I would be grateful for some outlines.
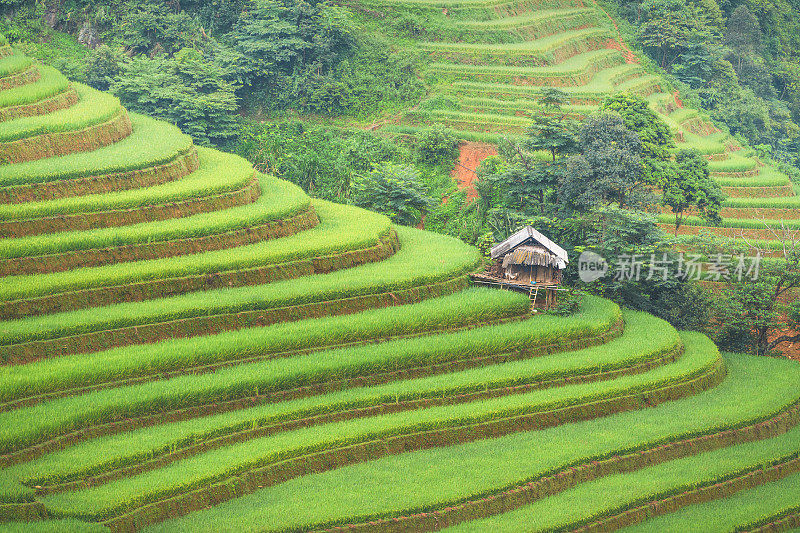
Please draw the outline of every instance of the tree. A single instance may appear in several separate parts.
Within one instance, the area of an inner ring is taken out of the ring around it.
[[[86,83],[99,90],[107,91],[112,83],[122,73],[124,65],[128,62],[127,56],[119,50],[115,50],[105,44],[100,46],[91,52],[88,58],[86,72]]]
[[[221,142],[234,137],[237,129],[234,115],[238,108],[235,87],[224,79],[222,70],[214,63],[206,61],[195,50],[185,54],[178,54],[176,59],[159,59],[135,58],[124,66],[120,75],[110,86],[110,91],[120,98],[124,105],[132,110],[166,119],[175,124],[201,144]]]
[[[559,218],[535,217],[520,221],[510,231],[523,224],[531,224],[560,244],[574,259],[584,251],[594,251],[609,262],[609,270],[603,278],[581,285],[584,290],[612,299],[621,304],[653,314],[682,329],[699,329],[708,323],[710,306],[709,295],[693,281],[682,279],[676,273],[677,256],[671,243],[666,241],[653,216],[610,206]],[[573,260],[565,273],[565,281],[570,284],[578,284],[577,261]],[[664,265],[673,265],[664,276],[659,269]],[[641,266],[630,268],[633,262]],[[651,265],[656,269],[650,274]]]
[[[354,205],[385,214],[398,224],[413,225],[418,223],[432,202],[427,189],[420,181],[420,174],[412,165],[400,165],[387,162],[376,165],[370,173],[359,176],[353,181],[351,189],[351,200]]]
[[[625,93],[606,98],[601,107],[602,111],[613,112],[621,116],[624,124],[627,129],[637,134],[641,143],[641,155],[644,168],[645,180],[654,185],[661,183],[669,172],[671,157],[670,149],[675,146],[672,132],[665,122],[650,108],[646,100],[638,96]]]
[[[374,115],[376,111],[400,102],[404,103],[418,98],[425,94],[424,84],[417,74],[418,59],[412,56],[394,54],[384,40],[360,38],[356,49],[343,55],[338,63],[326,73],[310,64],[300,73],[292,74],[291,87],[287,94],[293,101],[286,100],[290,105],[308,113],[341,114],[362,117]]]
[[[516,210],[525,213],[534,213],[543,214],[546,210],[552,196],[558,188],[560,173],[560,164],[529,159],[524,164],[510,165],[504,166],[500,171],[493,174],[485,175],[478,181],[479,194],[484,198],[502,198],[501,202],[495,202],[492,207],[503,207]]]
[[[500,183],[495,176],[502,174],[510,166],[503,158],[499,156],[489,156],[480,163],[476,170],[476,178],[475,187],[479,197],[479,201],[484,211],[499,207],[505,206],[508,201],[508,196],[502,188]]]
[[[229,31],[238,18],[243,8],[247,2],[246,0],[183,0],[180,5],[196,4],[193,8],[198,14],[201,22],[208,33],[213,35]]]
[[[502,158],[490,158],[484,161],[478,170],[477,190],[486,209],[499,208],[515,210],[524,215],[541,214],[552,210],[556,194],[563,171],[563,160],[542,161],[535,152],[531,152],[531,145],[537,146],[530,138],[519,143],[504,138],[500,143],[497,150]]]
[[[569,210],[590,210],[596,207],[614,204],[623,208],[639,209],[648,208],[655,202],[655,198],[647,184],[643,170],[642,157],[642,145],[637,134],[627,128],[619,114],[604,113],[589,118],[584,122],[580,137],[581,154],[569,157],[566,162],[566,169],[558,193],[560,203]]]
[[[686,46],[695,39],[695,35],[699,32],[703,32],[703,28],[687,4],[685,0],[645,0],[640,6],[646,20],[639,29],[639,39],[643,46],[654,51],[657,60],[662,68],[670,68],[675,60]]]
[[[761,32],[758,20],[750,11],[746,5],[741,4],[733,11],[728,19],[725,35],[725,45],[731,47],[737,59],[737,73],[741,68],[743,59],[753,56],[761,48]]]
[[[777,68],[773,71],[780,98],[788,101],[793,115],[800,117],[800,63],[795,62],[788,60],[783,60],[778,63]]]
[[[183,48],[196,46],[202,39],[202,33],[195,21],[188,13],[181,11],[176,12],[171,9],[167,2],[151,0],[124,3],[122,16],[116,31],[111,34],[116,42],[124,47],[134,55],[164,53],[171,55]]]
[[[321,3],[313,5],[304,1],[292,2],[285,0],[252,0],[244,9],[225,39],[231,50],[222,56],[231,71],[235,71],[245,86],[250,87],[266,82],[280,74],[287,75],[312,65],[319,74],[325,74],[339,59],[340,55],[352,49],[355,43],[352,34],[352,24],[345,10]]]
[[[720,187],[710,176],[708,161],[693,150],[681,149],[676,155],[676,167],[674,172],[670,173],[662,188],[662,204],[670,207],[675,215],[675,235],[677,235],[687,209],[694,208],[702,218],[712,223],[717,223],[721,221],[720,212],[722,203],[725,197]]]
[[[693,88],[699,87],[712,77],[714,70],[714,64],[717,59],[714,52],[708,44],[700,42],[690,42],[680,56],[680,60],[673,65],[672,72],[679,80]]]
[[[740,281],[732,280],[717,300],[715,311],[716,320],[720,328],[716,340],[722,349],[749,350],[758,355],[769,355],[780,349],[784,343],[794,343],[800,341],[800,322],[800,302],[789,303],[790,295],[800,287],[800,251],[794,242],[779,259],[762,262],[757,280],[747,276]]]
[[[349,202],[351,183],[356,176],[369,173],[375,165],[390,160],[411,160],[410,150],[372,132],[343,130],[324,126],[309,127],[297,121],[259,123],[248,121],[241,124],[238,137],[229,147],[233,152],[246,158],[260,171],[269,173],[296,184],[312,196],[336,202]]]
[[[215,50],[215,60],[225,67],[230,79],[242,86],[238,92],[248,112],[258,114],[290,108],[301,112],[330,115],[343,114],[363,117],[398,102],[405,102],[421,97],[425,92],[424,84],[417,74],[418,58],[393,52],[393,43],[358,30],[348,10],[325,2],[284,0],[248,0],[240,16]]]
[[[548,87],[544,89],[543,88],[539,101],[543,106],[549,110],[560,110],[569,100],[569,96],[563,91],[557,88],[552,87]]]
[[[759,355],[777,355],[785,343],[795,343],[800,341],[800,304],[795,295],[800,287],[800,243],[797,239],[797,232],[790,228],[771,228],[772,238],[779,246],[765,250],[745,237],[723,238],[703,236],[694,239],[692,245],[699,253],[713,261],[729,264],[727,269],[716,269],[723,274],[717,281],[713,300],[712,319],[706,329],[720,348],[727,351],[749,352]],[[773,257],[761,259],[767,254]]]
[[[697,16],[708,26],[713,28],[715,34],[719,35],[724,31],[725,25],[725,14],[716,0],[700,0],[696,7]]]
[[[682,279],[677,276],[673,265],[677,264],[677,255],[670,244],[664,241],[664,233],[656,226],[653,216],[612,207],[600,208],[586,216],[591,217],[592,224],[576,252],[586,249],[593,250],[609,262],[609,272],[601,279],[586,285],[587,290],[627,306],[653,314],[668,321],[677,327],[696,329],[706,324],[709,313],[710,303],[708,296],[693,281]]]
[[[545,150],[550,152],[553,162],[561,155],[572,152],[576,148],[575,133],[578,124],[570,119],[563,119],[545,115],[534,116],[532,125],[526,130],[527,136],[525,143],[525,147],[530,150]]]

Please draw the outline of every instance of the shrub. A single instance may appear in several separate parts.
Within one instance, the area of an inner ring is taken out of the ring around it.
[[[428,195],[427,187],[420,182],[419,172],[412,165],[399,165],[388,162],[375,165],[371,172],[356,179],[352,185],[352,201],[355,205],[386,214],[396,223],[407,225],[413,225],[419,222],[427,208],[432,204],[432,200]]]
[[[112,48],[104,44],[91,52],[87,59],[86,68],[86,83],[91,86],[99,90],[107,91],[114,80],[122,73],[124,66],[128,59],[126,55],[120,50]]]
[[[422,131],[419,135],[418,154],[418,161],[425,163],[434,164],[450,163],[455,157],[458,144],[458,139],[453,131],[441,125],[435,125]]]
[[[571,291],[559,295],[556,305],[547,312],[550,314],[560,316],[568,316],[573,314],[579,310],[582,299],[582,295],[574,290],[569,290]]]

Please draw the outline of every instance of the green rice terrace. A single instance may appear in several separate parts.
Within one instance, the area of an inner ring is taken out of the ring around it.
[[[688,216],[678,233],[692,236],[701,232],[729,237],[742,237],[768,250],[784,231],[800,228],[800,198],[788,176],[758,160],[751,148],[743,148],[733,137],[720,131],[698,111],[685,108],[676,91],[672,91],[658,74],[640,65],[640,59],[627,47],[611,16],[591,0],[521,0],[512,2],[492,0],[359,0],[347,4],[381,20],[419,15],[433,29],[415,28],[416,39],[400,33],[392,38],[427,59],[426,81],[432,88],[431,97],[401,116],[399,122],[386,128],[407,133],[427,124],[444,123],[468,138],[475,137],[475,133],[504,134],[522,133],[531,123],[531,117],[546,111],[538,102],[544,88],[555,87],[567,93],[570,102],[561,110],[579,120],[597,109],[604,98],[622,92],[643,96],[673,130],[679,148],[692,148],[709,158],[711,174],[728,196],[721,212],[723,223],[718,227],[707,227],[699,217]],[[674,217],[664,212],[659,220],[664,231],[675,231]],[[396,25],[383,24],[380,30],[386,32]]]
[[[450,237],[392,224],[386,216],[310,198],[294,185],[254,171],[247,160],[200,146],[169,124],[127,112],[117,100],[33,62],[4,43],[0,50],[0,274],[0,530],[7,531],[569,531],[692,531],[775,531],[800,527],[800,365],[790,360],[723,353],[703,334],[678,331],[662,320],[587,294],[568,317],[532,312],[528,294],[471,287],[468,275],[483,266],[478,250]],[[465,1],[382,3],[384,9],[433,10],[452,20],[453,33],[416,42],[434,58],[429,75],[465,107],[408,112],[409,123],[435,118],[463,129],[514,130],[537,108],[532,83],[565,86],[573,95],[576,114],[614,89],[646,93],[688,144],[702,148],[732,193],[728,207],[743,226],[764,210],[797,213],[789,183],[660,90],[658,78],[644,72],[606,26],[608,22],[593,4]]]

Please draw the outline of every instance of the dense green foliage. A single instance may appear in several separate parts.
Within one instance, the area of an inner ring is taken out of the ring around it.
[[[414,167],[395,165],[391,163],[382,163],[367,174],[359,177],[351,184],[351,194],[353,203],[361,207],[386,214],[394,221],[400,224],[411,225],[419,223],[432,201],[427,195],[427,189],[420,181],[419,174]]]
[[[727,286],[715,301],[714,315],[720,326],[715,339],[723,348],[730,349],[748,350],[758,354],[769,354],[784,347],[800,341],[800,321],[800,304],[790,296],[800,287],[800,251],[794,246],[788,247],[785,241],[781,256],[775,260],[765,262],[760,267],[757,279],[746,277],[740,281],[736,280]]]
[[[797,160],[800,135],[800,93],[796,89],[800,80],[800,71],[797,67],[797,39],[800,17],[797,7],[787,0],[730,2],[718,2],[714,0],[655,0],[637,1],[615,0],[619,10],[633,24],[640,43],[659,65],[671,73],[685,85],[684,90],[698,100],[711,116],[753,144],[771,145],[775,156],[792,162]]]
[[[220,142],[233,137],[236,132],[233,115],[239,108],[233,84],[224,78],[222,68],[209,62],[196,52],[190,51],[179,58],[136,58],[123,66],[118,77],[111,82],[109,90],[120,98],[124,105],[139,112],[169,120],[200,143]]]
[[[315,2],[248,0],[225,2],[200,0],[171,5],[156,1],[113,0],[107,3],[84,0],[57,6],[49,22],[58,30],[76,35],[92,49],[87,51],[61,32],[53,32],[43,19],[45,15],[40,4],[23,0],[5,4],[15,15],[0,26],[12,40],[76,78],[102,90],[111,90],[132,110],[164,118],[176,124],[202,144],[223,142],[236,135],[235,115],[241,107],[255,114],[279,114],[287,110],[328,115],[348,114],[364,118],[420,98],[424,90],[416,74],[417,59],[393,53],[392,46],[364,31],[346,8]],[[51,51],[49,42],[55,39],[74,53],[60,56]]]
[[[575,210],[582,211],[614,204],[623,208],[644,209],[654,202],[645,184],[652,183],[645,172],[645,157],[643,145],[637,131],[628,129],[620,115],[602,114],[584,121],[580,136],[581,154],[569,158],[566,164],[565,174],[560,186],[560,197],[563,202]]]
[[[250,124],[243,128],[232,147],[233,151],[252,161],[256,167],[299,185],[311,195],[341,203],[349,203],[386,214],[399,224],[416,225],[425,214],[427,228],[438,230],[437,223],[445,225],[451,221],[453,204],[443,204],[441,199],[453,195],[455,187],[449,175],[457,145],[452,130],[440,127],[422,129],[416,138],[410,140],[388,137],[369,132],[361,132],[321,126],[310,127],[296,121],[266,124]],[[458,231],[440,231],[461,237]]]
[[[675,228],[676,236],[688,208],[693,208],[707,221],[719,224],[722,220],[719,215],[724,197],[719,185],[710,176],[707,160],[695,152],[681,149],[676,155],[676,165],[674,172],[670,172],[662,182],[662,203],[670,208],[675,215]]]
[[[259,169],[295,183],[314,196],[333,201],[346,202],[350,194],[351,183],[359,175],[369,173],[373,166],[388,161],[399,163],[411,163],[412,152],[378,135],[362,132],[354,132],[322,127],[308,127],[299,122],[286,123],[250,124],[241,130],[233,148],[235,152],[247,158]]]

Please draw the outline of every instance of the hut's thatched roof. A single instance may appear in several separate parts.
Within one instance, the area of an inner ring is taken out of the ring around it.
[[[511,255],[511,252],[523,247],[530,248],[543,248],[547,255],[554,256],[553,262],[547,263],[543,266],[553,266],[560,269],[565,269],[568,262],[568,255],[566,251],[548,238],[530,226],[526,226],[512,235],[508,238],[491,249],[491,256],[493,260],[504,256],[504,266],[506,266],[505,259]],[[534,264],[539,265],[542,263],[525,263],[512,260],[514,262],[508,264]],[[524,252],[523,256],[532,254],[530,252]],[[541,260],[531,258],[531,262]],[[542,255],[537,253],[531,256],[538,255]]]
[[[542,246],[534,245],[521,245],[516,248],[503,257],[502,265],[504,269],[512,265],[539,266],[559,268],[562,263],[561,259],[551,252]]]

